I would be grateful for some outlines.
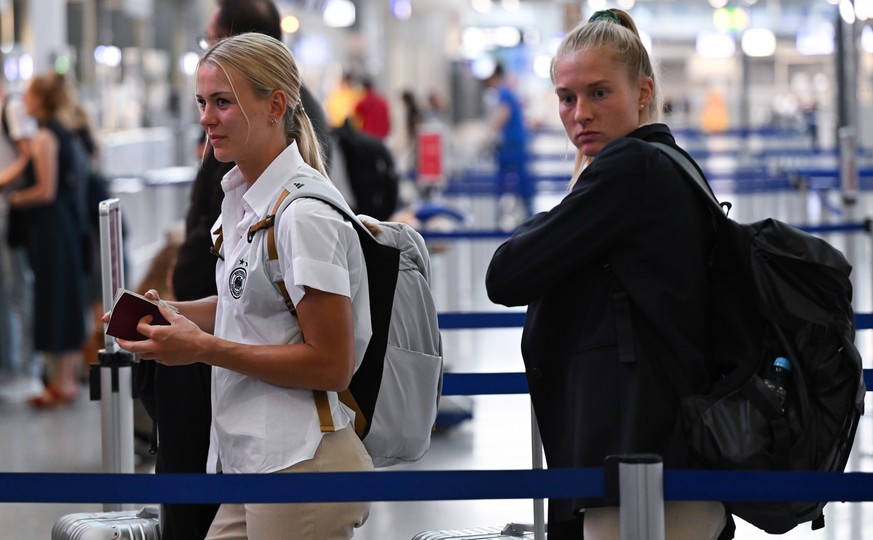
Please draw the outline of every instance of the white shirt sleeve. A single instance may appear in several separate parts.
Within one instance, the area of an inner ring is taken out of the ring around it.
[[[350,262],[350,257],[362,262],[362,257],[357,236],[352,226],[335,210],[325,203],[314,199],[300,199],[293,202],[286,208],[278,222],[276,237],[277,246],[280,254],[290,254],[291,265],[283,264],[286,287],[293,302],[297,304],[304,297],[304,286],[352,298],[352,284],[357,283],[356,276],[350,276],[350,268],[359,266]]]

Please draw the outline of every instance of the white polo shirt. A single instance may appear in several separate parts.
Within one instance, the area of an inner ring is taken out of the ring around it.
[[[264,218],[272,209],[286,179],[300,177],[324,179],[303,161],[296,143],[292,143],[250,187],[235,168],[224,177],[222,185],[225,195],[219,220],[223,233],[223,260],[219,260],[216,270],[218,296],[215,335],[230,341],[253,344],[282,344],[303,342],[297,319],[289,313],[280,294],[265,270],[264,231],[254,234],[251,243],[247,238],[249,227]],[[312,390],[282,388],[230,370],[214,367],[212,371],[212,396],[213,418],[207,469],[211,472],[240,473],[270,473],[313,457],[322,437]],[[357,235],[352,226],[332,207],[316,199],[297,199],[287,207],[277,222],[275,237],[286,287],[295,305],[304,297],[304,286],[350,297],[353,306],[356,368],[360,365],[371,335],[368,286],[365,263]],[[335,393],[328,392],[336,428],[346,427],[355,414],[339,402]]]

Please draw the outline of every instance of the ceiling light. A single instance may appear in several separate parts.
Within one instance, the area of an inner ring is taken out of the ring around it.
[[[708,58],[724,58],[731,57],[735,54],[736,46],[734,38],[731,34],[707,31],[700,31],[696,37],[696,51],[701,57]]]
[[[355,6],[351,0],[328,0],[324,8],[323,15],[323,20],[328,27],[339,28],[349,27],[354,24],[356,17],[356,13]]]
[[[762,28],[746,30],[743,34],[741,42],[742,49],[745,54],[751,57],[766,57],[771,56],[775,53],[776,47],[776,39],[774,34],[771,30]]]
[[[855,14],[858,19],[864,21],[873,18],[873,0],[855,0],[854,4]]]
[[[844,22],[849,25],[854,24],[856,18],[854,8],[852,4],[851,0],[840,0],[839,9],[840,15]]]
[[[300,22],[298,18],[292,15],[289,15],[282,18],[281,25],[282,29],[285,33],[292,34],[296,33],[300,27]]]

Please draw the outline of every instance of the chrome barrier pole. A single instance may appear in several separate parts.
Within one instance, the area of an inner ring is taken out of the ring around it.
[[[98,354],[100,362],[92,367],[91,378],[91,399],[101,401],[102,451],[104,471],[108,473],[134,473],[134,430],[133,426],[132,371],[133,355],[119,348],[113,337],[104,335],[104,348]],[[124,286],[124,273],[120,202],[118,198],[103,201],[99,204],[103,311],[110,311],[117,289]],[[115,511],[126,510],[122,504],[104,504],[104,511]]]
[[[534,470],[538,470],[543,469],[543,450],[542,441],[533,405],[531,403],[532,455],[532,466]],[[533,500],[534,520],[534,540],[545,540],[546,536],[546,529],[544,503],[544,499],[538,498]]]
[[[663,462],[659,455],[638,455],[620,456],[618,465],[620,504],[620,540],[665,540],[665,526],[663,484]]]
[[[840,183],[842,206],[844,213],[843,218],[846,223],[854,220],[859,185],[857,132],[854,125],[844,125],[838,129],[838,139],[840,163]],[[849,509],[851,537],[861,538],[862,522],[858,505],[854,505]],[[850,235],[846,237],[845,256],[850,263],[857,268],[859,267],[855,248],[856,236]],[[850,452],[848,464],[848,470],[860,470],[860,463],[858,451]],[[847,26],[845,31],[851,35],[855,34],[852,26]]]

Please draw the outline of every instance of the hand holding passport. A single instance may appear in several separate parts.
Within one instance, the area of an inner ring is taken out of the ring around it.
[[[169,323],[160,312],[159,308],[160,304],[178,313],[176,308],[160,300],[155,301],[135,292],[120,287],[115,298],[106,330],[106,334],[114,337],[131,341],[139,341],[148,339],[137,331],[136,326],[145,315],[152,315],[151,325],[169,325]]]

